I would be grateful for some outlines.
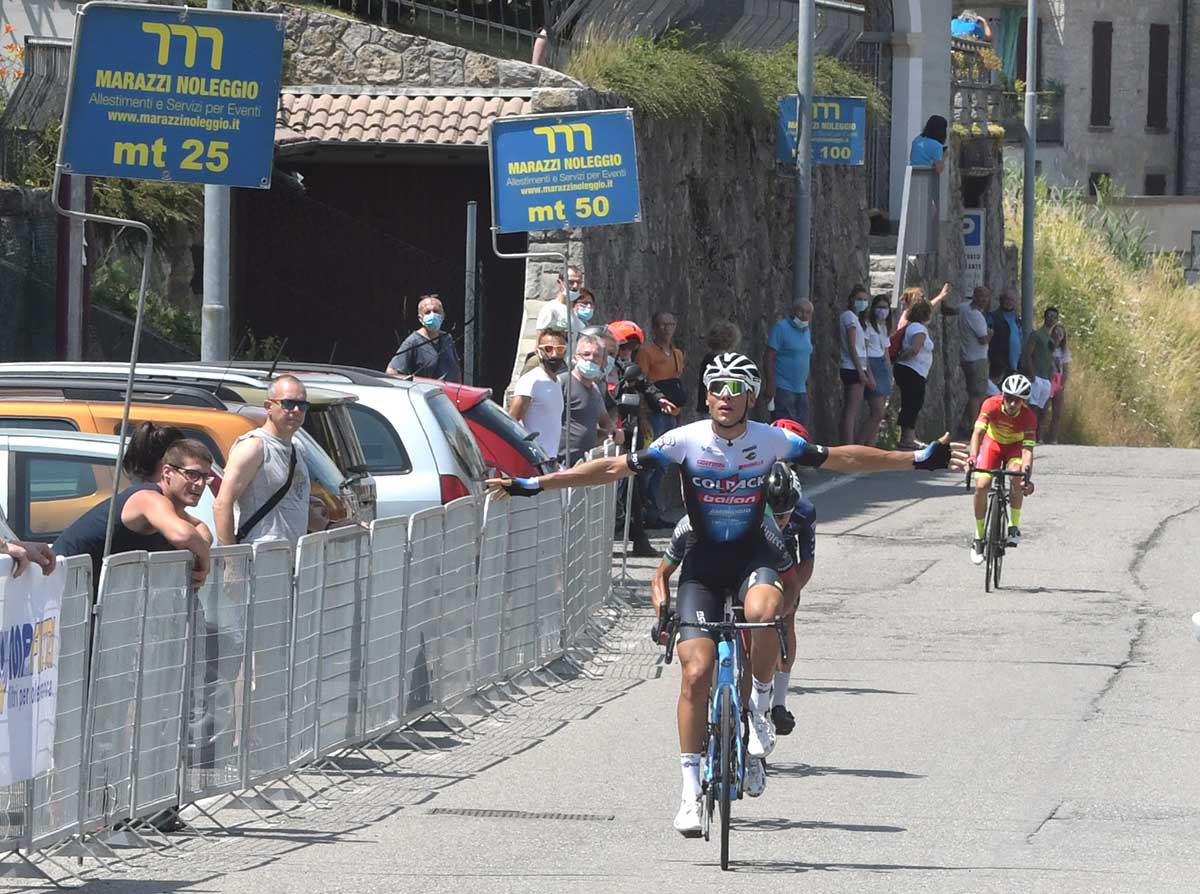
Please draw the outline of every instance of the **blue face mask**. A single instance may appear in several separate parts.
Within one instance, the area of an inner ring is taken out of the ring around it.
[[[592,319],[594,312],[594,307],[590,305],[580,305],[576,310],[576,315],[581,322],[587,323]]]
[[[430,331],[435,331],[439,330],[443,321],[443,315],[438,313],[430,313],[422,316],[421,321],[423,326]]]
[[[569,290],[567,293],[568,302],[573,303],[579,299],[580,293],[578,290]]]
[[[594,380],[599,378],[604,374],[600,366],[596,363],[587,359],[579,359],[576,363],[576,369],[584,378]]]
[[[610,373],[611,374],[615,366],[615,357],[610,355],[606,360],[605,374],[606,378]]]

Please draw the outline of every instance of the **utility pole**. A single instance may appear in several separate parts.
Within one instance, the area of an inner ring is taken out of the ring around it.
[[[481,325],[478,314],[476,272],[477,232],[477,203],[473,200],[467,203],[466,212],[465,298],[464,303],[465,317],[463,357],[464,369],[464,384],[472,385],[476,384],[477,334]]]
[[[812,155],[811,139],[813,72],[813,50],[815,19],[815,0],[798,0],[797,98],[797,148],[795,174],[795,201],[793,302],[811,299],[811,220],[812,216],[811,191]]]
[[[225,361],[230,359],[230,311],[229,292],[230,270],[230,187],[204,185],[203,299],[201,321],[201,361]],[[232,0],[207,0],[207,9],[232,10]]]
[[[1030,333],[1034,327],[1034,241],[1037,128],[1037,24],[1037,0],[1028,0],[1026,40],[1027,55],[1024,116],[1025,141],[1024,152],[1023,215],[1023,232],[1021,256],[1021,279],[1022,301],[1021,309],[1025,334]]]

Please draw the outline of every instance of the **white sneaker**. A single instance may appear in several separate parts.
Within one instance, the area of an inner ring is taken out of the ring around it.
[[[700,799],[684,798],[681,803],[673,822],[674,829],[686,838],[700,837],[702,830],[700,811]]]
[[[977,538],[973,540],[971,551],[971,560],[974,565],[982,565],[985,559],[984,548],[984,543],[982,539]]]
[[[765,790],[766,782],[766,777],[763,759],[748,756],[745,770],[744,785],[745,793],[752,798],[760,797]]]
[[[749,731],[747,749],[750,755],[754,757],[767,757],[773,750],[776,743],[776,734],[773,723],[767,713],[751,711],[749,715]]]

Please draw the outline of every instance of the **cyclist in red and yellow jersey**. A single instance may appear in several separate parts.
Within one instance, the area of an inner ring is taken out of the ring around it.
[[[974,512],[975,532],[971,555],[972,562],[977,565],[984,561],[983,541],[988,492],[991,477],[985,471],[1006,468],[1013,471],[1023,471],[1026,477],[1022,487],[1014,487],[1011,493],[1010,523],[1007,544],[1014,547],[1020,543],[1020,523],[1023,499],[1034,492],[1031,476],[1038,418],[1028,404],[1032,388],[1028,377],[1014,373],[1004,380],[1000,394],[987,399],[983,404],[973,432],[968,463],[982,471],[975,476]]]

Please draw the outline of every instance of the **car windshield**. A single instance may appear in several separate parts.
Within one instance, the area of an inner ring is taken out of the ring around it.
[[[427,396],[428,404],[460,463],[473,479],[483,479],[486,475],[486,466],[472,434],[464,419],[447,395],[440,390],[431,392]]]
[[[489,430],[494,432],[512,446],[536,468],[549,461],[549,457],[537,441],[531,437],[528,431],[499,406],[490,400],[484,400],[467,410],[466,415]]]

